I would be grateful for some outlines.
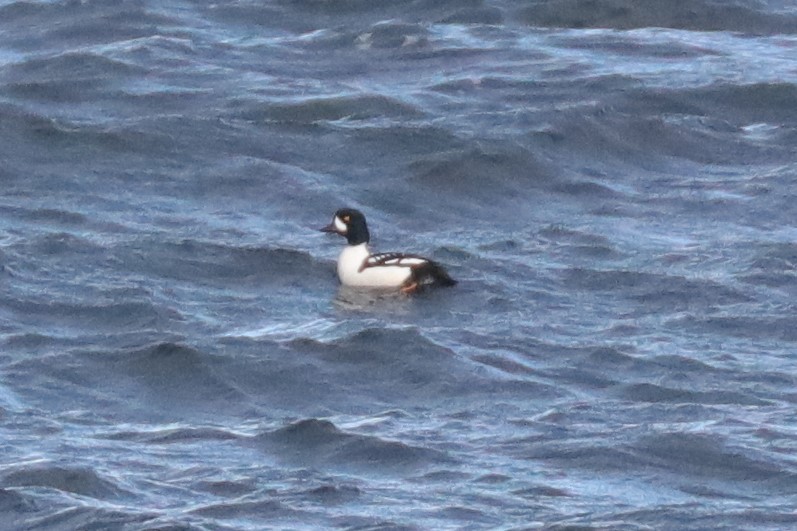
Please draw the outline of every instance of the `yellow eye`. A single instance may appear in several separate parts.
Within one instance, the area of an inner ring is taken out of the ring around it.
[[[345,223],[349,223],[350,219],[350,216],[348,215],[346,215],[342,218]]]

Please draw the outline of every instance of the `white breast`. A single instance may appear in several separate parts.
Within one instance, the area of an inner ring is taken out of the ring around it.
[[[399,287],[410,277],[411,269],[405,265],[387,265],[362,269],[363,264],[369,258],[369,251],[365,243],[359,245],[347,246],[340,255],[337,268],[339,277],[342,284],[350,286],[371,287]]]

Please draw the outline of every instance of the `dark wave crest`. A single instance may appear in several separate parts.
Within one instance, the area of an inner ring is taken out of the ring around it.
[[[730,5],[710,0],[693,1],[681,0],[669,0],[662,2],[654,0],[635,1],[627,0],[602,0],[597,2],[585,0],[557,0],[544,2],[538,1],[520,11],[520,18],[529,24],[548,27],[629,29],[647,27],[657,27],[699,31],[733,31],[755,33],[797,33],[797,17],[786,14],[774,14],[762,10],[762,3],[753,1],[736,2]]]
[[[256,437],[256,446],[276,454],[282,459],[308,466],[323,466],[335,469],[364,468],[379,473],[415,468],[446,460],[445,454],[438,451],[412,446],[396,441],[385,440],[377,437],[353,434],[342,431],[329,421],[316,419],[305,419],[271,432],[264,433]]]

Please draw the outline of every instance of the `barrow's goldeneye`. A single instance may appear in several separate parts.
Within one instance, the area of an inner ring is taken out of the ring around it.
[[[338,259],[337,270],[341,283],[346,286],[380,288],[396,288],[405,293],[413,292],[425,286],[454,286],[457,282],[449,276],[442,266],[433,261],[417,255],[398,253],[389,253],[371,254],[368,248],[369,233],[365,217],[359,210],[344,207],[336,212],[331,223],[319,230],[325,232],[338,234],[346,238],[348,244]]]

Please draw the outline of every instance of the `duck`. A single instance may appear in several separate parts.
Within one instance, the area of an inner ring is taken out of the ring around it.
[[[348,242],[337,260],[337,273],[342,285],[357,288],[396,289],[408,295],[427,287],[451,287],[458,284],[440,264],[427,258],[413,254],[394,252],[372,254],[369,249],[370,236],[365,216],[359,210],[351,208],[341,208],[335,212],[331,223],[319,230],[326,233],[336,234],[345,237]]]

